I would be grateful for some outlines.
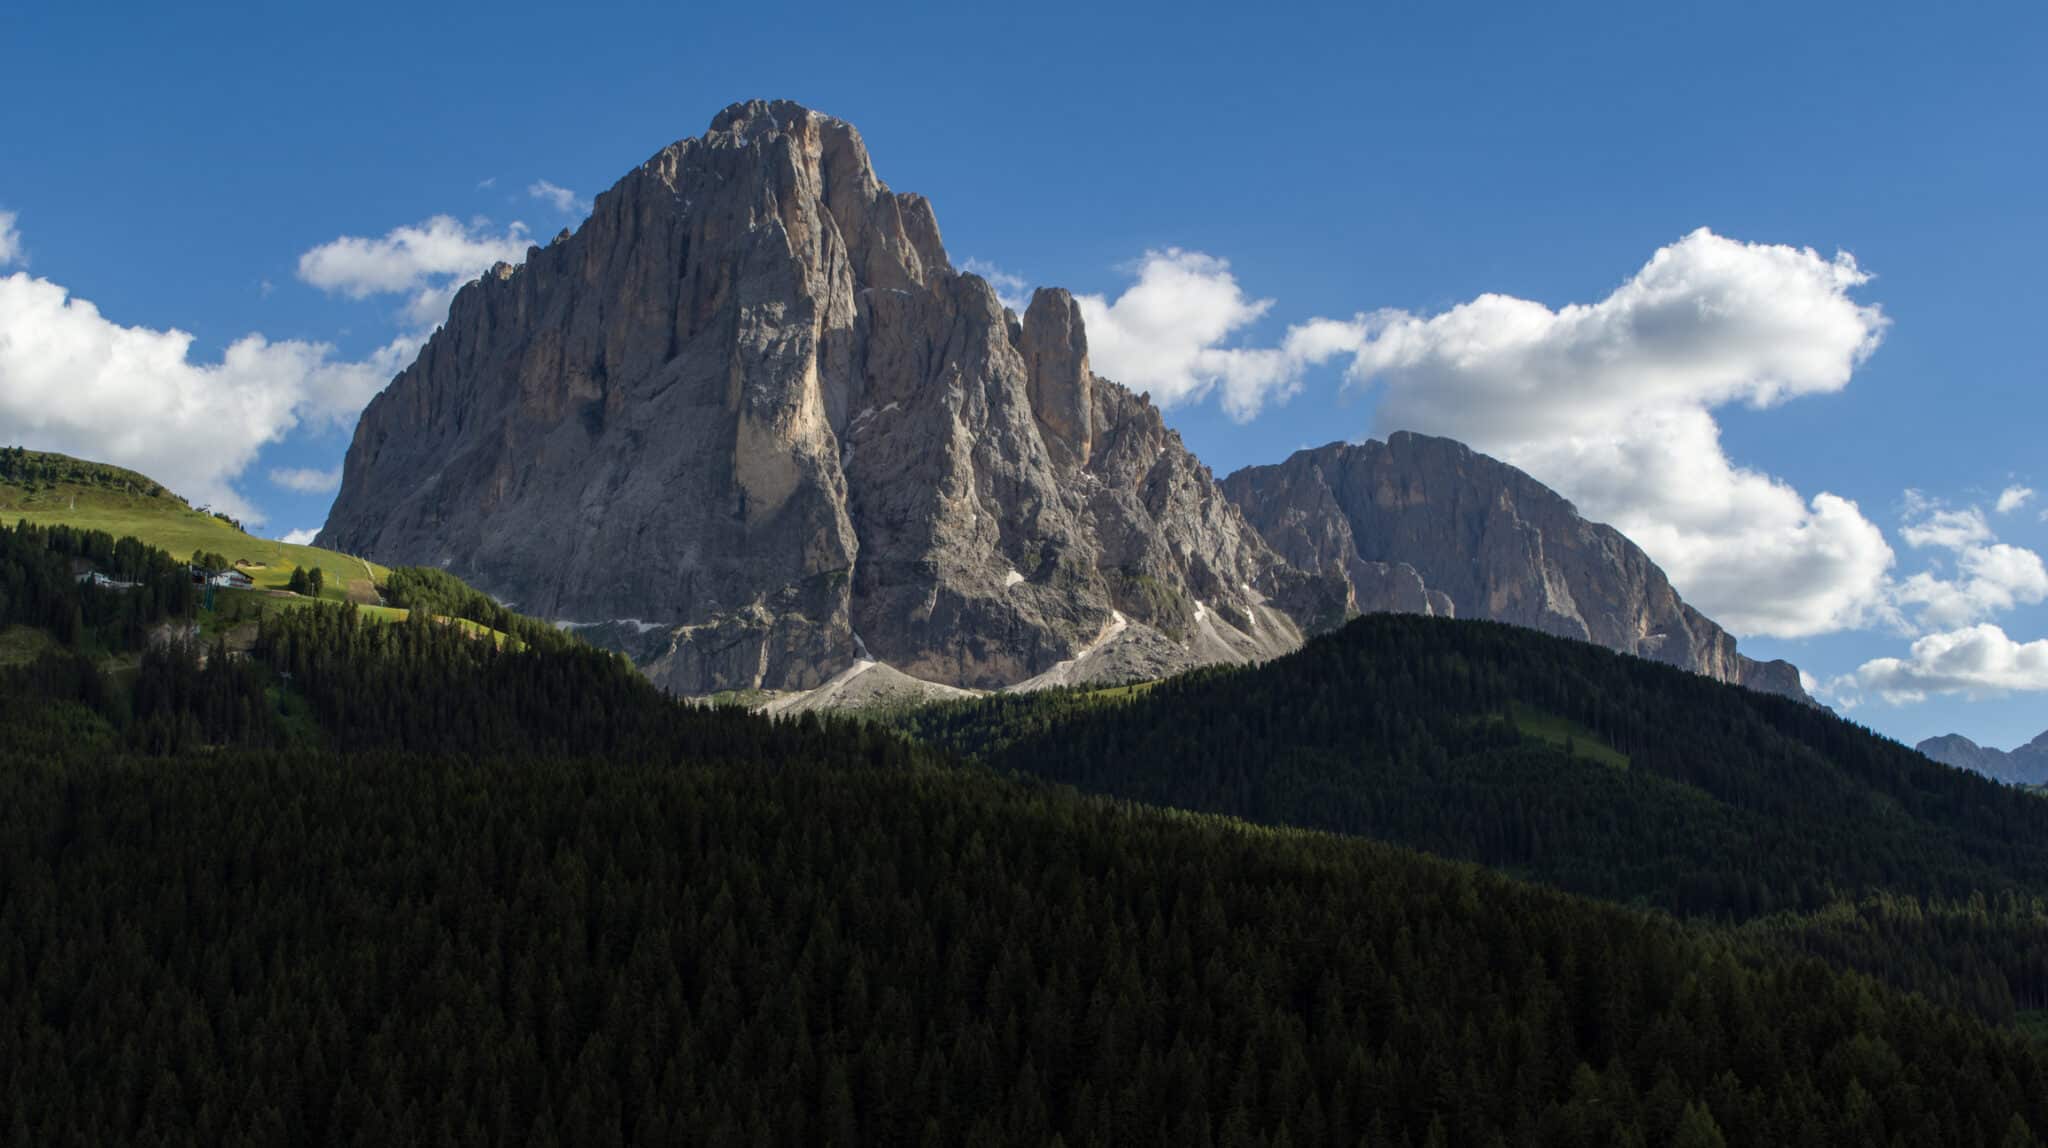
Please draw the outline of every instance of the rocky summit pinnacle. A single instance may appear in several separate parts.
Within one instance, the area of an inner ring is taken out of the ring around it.
[[[1383,442],[1337,443],[1298,452],[1281,464],[1246,468],[1227,477],[1224,488],[1271,545],[1296,566],[1344,577],[1359,609],[1445,615],[1510,622],[1668,663],[1718,679],[1807,701],[1797,669],[1784,661],[1760,662],[1737,653],[1735,638],[1682,600],[1659,567],[1620,531],[1582,518],[1573,504],[1520,470],[1447,439],[1401,432]]]
[[[1091,373],[1081,312],[1066,291],[1039,290],[1022,318],[1004,309],[986,281],[951,266],[931,204],[883,184],[858,133],[844,121],[783,101],[733,104],[700,136],[667,146],[600,196],[580,229],[464,287],[419,357],[364,411],[347,456],[341,491],[318,543],[388,562],[443,566],[521,608],[625,647],[655,680],[680,693],[810,689],[878,665],[920,681],[975,688],[1132,678],[1279,653],[1345,613],[1342,579],[1298,572],[1266,544],[1147,400]]]

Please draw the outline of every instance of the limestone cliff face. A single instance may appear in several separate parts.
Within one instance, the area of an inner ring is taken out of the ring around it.
[[[680,693],[815,687],[865,659],[944,685],[991,688],[1054,675],[1061,681],[1152,675],[1203,663],[1268,657],[1300,643],[1304,627],[1342,620],[1345,586],[1288,568],[1257,534],[1146,400],[1091,374],[1081,313],[1065,291],[1041,290],[1020,320],[979,277],[952,269],[930,204],[883,185],[851,125],[785,101],[730,106],[703,136],[666,147],[602,195],[582,228],[465,287],[420,357],[365,410],[346,459],[342,488],[319,542],[388,563],[441,565],[534,615],[579,624],[629,650],[656,680]]]
[[[1345,577],[1360,610],[1423,613],[1503,621],[1595,643],[1762,690],[1805,699],[1797,670],[1787,662],[1758,662],[1737,653],[1735,639],[1682,600],[1649,556],[1615,529],[1583,519],[1568,501],[1519,470],[1450,440],[1403,432],[1383,442],[1339,443],[1297,453],[1279,465],[1247,468],[1226,478],[1224,488],[1269,543],[1296,567]]]

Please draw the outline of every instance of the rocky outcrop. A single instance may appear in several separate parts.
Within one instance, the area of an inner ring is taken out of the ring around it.
[[[1935,761],[1976,772],[1997,780],[2013,784],[2033,786],[2048,786],[2048,731],[2028,743],[2009,752],[1981,746],[1961,734],[1950,734],[1924,740],[1914,748]]]
[[[1403,432],[1383,442],[1339,443],[1297,453],[1281,464],[1243,469],[1224,480],[1225,490],[1272,547],[1299,568],[1343,577],[1361,612],[1391,611],[1498,620],[1599,644],[1765,691],[1806,699],[1797,669],[1785,661],[1759,662],[1737,653],[1735,638],[1682,601],[1656,563],[1617,530],[1582,518],[1572,504],[1525,473],[1453,441]]]
[[[1267,657],[1298,645],[1305,628],[1342,620],[1348,591],[1339,579],[1303,574],[1280,561],[1145,398],[1091,374],[1081,312],[1065,291],[1040,290],[1022,318],[1005,310],[986,281],[951,267],[930,203],[882,184],[852,126],[793,104],[752,102],[725,109],[705,135],[666,147],[599,197],[580,229],[464,287],[422,354],[362,414],[321,544],[386,562],[441,565],[521,608],[626,648],[655,680],[681,693],[815,689],[866,660],[948,687],[995,688],[1044,677],[1083,682]]]
[[[923,681],[872,660],[861,659],[815,689],[773,696],[754,708],[773,716],[832,711],[886,711],[982,696],[979,692]]]

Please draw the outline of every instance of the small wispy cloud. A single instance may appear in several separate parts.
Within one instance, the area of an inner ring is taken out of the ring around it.
[[[2007,487],[1999,496],[1995,504],[1995,511],[2001,515],[2013,513],[2029,503],[2036,497],[2036,491],[2028,487],[2016,484]]]
[[[1950,552],[1948,564],[1913,574],[1893,587],[1893,597],[1900,606],[1916,609],[1919,626],[1925,630],[1956,630],[2023,605],[2037,605],[2048,599],[2048,564],[2034,551],[2000,542],[1983,511],[1977,506],[1954,508],[1910,488],[1905,493],[1905,518],[1898,532],[1913,549],[1933,548]]]
[[[492,176],[479,181],[476,186],[477,190],[485,190],[495,187],[498,177]]]
[[[279,540],[289,545],[310,545],[317,536],[318,532],[317,528],[305,528],[289,531]]]
[[[323,470],[308,468],[274,468],[268,473],[272,484],[300,493],[325,493],[337,490],[341,480],[341,469]]]
[[[26,263],[22,249],[20,236],[15,226],[18,217],[16,213],[7,211],[0,211],[0,268],[13,263]]]
[[[420,332],[429,331],[446,316],[448,303],[463,283],[498,262],[517,263],[532,240],[524,223],[515,221],[501,234],[495,233],[487,219],[475,218],[467,225],[443,214],[416,225],[399,227],[380,237],[343,236],[302,253],[296,270],[301,280],[326,291],[357,299],[379,294],[404,294],[409,297],[404,312],[407,323]]]
[[[1906,519],[1898,533],[1911,546],[1917,548],[1931,547],[1958,551],[1994,539],[1994,534],[1983,512],[1975,506],[1952,509],[1914,489],[1904,491],[1904,512]]]
[[[547,203],[562,214],[580,214],[589,210],[590,205],[571,190],[543,179],[529,185],[527,190],[530,197]]]

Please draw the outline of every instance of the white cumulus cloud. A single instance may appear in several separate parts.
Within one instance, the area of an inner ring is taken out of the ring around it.
[[[1982,510],[1974,506],[1958,509],[1949,508],[1927,498],[1918,491],[1908,490],[1905,494],[1905,513],[1908,519],[1900,526],[1899,535],[1911,546],[1917,548],[1931,547],[1959,551],[1991,540],[1995,536]]]
[[[1602,301],[1559,308],[1501,295],[1485,295],[1429,319],[1392,311],[1373,316],[1352,374],[1360,381],[1382,379],[1399,418],[1428,423],[1459,423],[1487,439],[1518,441],[1581,433],[1590,421],[1605,431],[1646,411],[1708,409],[1736,401],[1763,408],[1795,396],[1839,391],[1880,341],[1887,322],[1877,307],[1856,302],[1848,293],[1870,279],[1846,253],[1827,259],[1810,249],[1740,242],[1700,229],[1655,253],[1644,267]]]
[[[0,440],[127,466],[147,474],[187,497],[255,523],[261,516],[232,486],[264,445],[307,423],[322,425],[350,420],[418,347],[401,339],[361,361],[339,360],[329,344],[246,335],[228,346],[217,362],[195,361],[190,333],[117,324],[55,282],[18,272],[0,279]]]
[[[1321,352],[1353,339],[1350,381],[1380,391],[1375,428],[1447,435],[1514,463],[1571,498],[1587,516],[1619,527],[1662,565],[1687,599],[1737,633],[1798,637],[1855,627],[1884,612],[1892,549],[1855,503],[1825,491],[1808,497],[1777,477],[1735,463],[1723,448],[1714,409],[1735,402],[1762,409],[1798,396],[1838,392],[1881,340],[1887,319],[1849,294],[1870,279],[1846,253],[1827,258],[1810,249],[1740,242],[1701,229],[1656,252],[1646,265],[1603,300],[1557,308],[1504,295],[1486,294],[1431,317],[1385,310],[1325,326]]]
[[[314,468],[274,468],[268,473],[272,484],[300,493],[325,493],[338,489],[342,475],[339,467],[327,471]]]
[[[501,234],[491,231],[486,220],[465,224],[448,215],[436,215],[417,225],[397,227],[380,238],[343,236],[304,252],[298,260],[298,278],[331,293],[359,299],[381,294],[408,295],[404,316],[411,327],[429,329],[445,317],[449,302],[461,285],[499,262],[519,262],[532,241],[526,225],[515,220]]]
[[[1916,620],[1923,629],[1961,626],[2024,605],[2038,604],[2048,599],[2048,571],[2039,555],[2030,550],[2001,543],[1970,548],[1958,556],[1956,577],[1944,577],[1930,570],[1917,573],[1900,582],[1895,595],[1902,606],[1917,608]]]
[[[1225,411],[1241,422],[1255,416],[1267,402],[1281,401],[1299,389],[1299,372],[1289,347],[1262,349],[1224,347],[1228,340],[1267,313],[1274,300],[1248,298],[1224,259],[1177,248],[1147,252],[1137,265],[1137,280],[1112,301],[1100,295],[1077,295],[1088,335],[1091,364],[1097,373],[1149,394],[1163,407],[1199,400],[1218,390]]]
[[[2010,514],[2020,509],[2036,497],[2036,490],[2020,485],[2012,485],[2004,489],[1996,500],[1995,507],[1996,512],[2001,515]]]
[[[1832,685],[1836,693],[1857,689],[1875,692],[1894,704],[1916,702],[1931,694],[1967,694],[1979,696],[2017,691],[2048,691],[2048,639],[2022,642],[2010,638],[1998,625],[1983,623],[1965,628],[1926,635],[1913,643],[1907,657],[1873,659]]]
[[[1950,552],[1953,572],[1942,564],[1913,574],[1895,586],[1894,599],[1902,607],[1916,610],[1915,619],[1923,630],[1952,630],[2018,607],[2048,601],[2048,567],[2036,552],[1997,541],[1986,515],[1979,506],[1952,508],[1911,489],[1905,492],[1905,518],[1898,533],[1915,549],[1933,548]]]
[[[1590,517],[1612,523],[1644,547],[1694,604],[1736,632],[1799,638],[1896,618],[1888,573],[1896,558],[1882,531],[1852,501],[1829,492],[1805,494],[1778,477],[1735,462],[1722,445],[1715,409],[1737,403],[1763,409],[1800,396],[1839,392],[1882,339],[1888,322],[1879,308],[1851,297],[1871,277],[1848,255],[1737,241],[1701,228],[1661,250],[1603,300],[1560,307],[1489,293],[1430,317],[1390,309],[1297,324],[1273,346],[1231,345],[1270,310],[1273,300],[1248,297],[1223,259],[1179,248],[1148,252],[1137,266],[1137,281],[1115,298],[1080,295],[1094,368],[1171,406],[1217,394],[1226,412],[1241,422],[1296,392],[1307,369],[1344,358],[1352,386],[1377,389],[1376,431],[1405,429],[1454,437],[1523,468],[1571,498]]]
[[[292,529],[278,540],[290,545],[311,545],[319,531],[315,528]]]
[[[589,205],[570,190],[543,179],[529,185],[527,190],[530,197],[548,203],[558,212],[564,214],[580,214],[588,210]]]

